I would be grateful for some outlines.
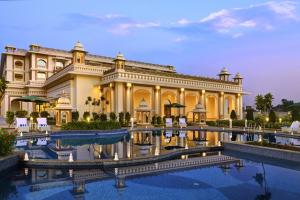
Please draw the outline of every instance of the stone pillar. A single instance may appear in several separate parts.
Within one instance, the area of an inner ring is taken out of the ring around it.
[[[7,81],[12,81],[14,80],[13,69],[14,64],[13,61],[13,57],[12,55],[8,55],[6,59],[6,77],[5,77]]]
[[[155,101],[154,105],[155,103],[155,114],[157,115],[161,115],[161,110],[160,106],[161,107],[160,103],[161,99],[161,93],[160,86],[156,86],[155,89],[155,98],[154,103]]]
[[[76,84],[76,75],[73,80],[72,78],[70,81],[70,98],[72,107],[75,109],[77,108],[77,104],[76,99],[77,101],[76,94],[76,87],[77,89]]]
[[[115,94],[114,96],[115,92],[114,85],[112,82],[110,85],[110,94],[111,92],[110,97],[110,111],[112,112],[116,112],[115,107]],[[118,115],[118,113],[115,114]]]
[[[124,154],[123,143],[124,142],[120,141],[117,143],[117,150],[119,158],[124,158]]]
[[[221,92],[219,96],[219,119],[224,119],[224,92]]]
[[[203,90],[202,89],[201,93],[200,97],[201,95],[200,101],[204,108],[206,108],[206,103],[205,92],[207,91]]]
[[[239,107],[239,119],[242,120],[243,118],[243,97],[241,94],[239,97],[239,104],[240,102]]]
[[[114,94],[115,98],[114,99],[114,103],[115,111],[117,114],[121,112],[124,112],[124,87],[123,83],[116,82],[115,85],[115,90]]]
[[[179,98],[179,102],[181,105],[185,105],[185,90],[186,89],[182,88],[180,90]],[[180,113],[178,113],[182,116],[185,115],[185,108],[180,108]]]
[[[134,114],[132,113],[131,112],[131,104],[134,103],[130,100],[132,100],[131,95],[132,97],[132,91],[131,93],[132,88],[132,84],[131,83],[127,83],[126,96],[126,112],[128,112],[132,114],[130,115]]]
[[[240,94],[237,94],[236,96],[235,109],[236,113],[238,116],[239,119],[240,117]]]
[[[31,54],[31,80],[36,80],[36,69],[35,71],[36,67],[36,55],[35,54]]]

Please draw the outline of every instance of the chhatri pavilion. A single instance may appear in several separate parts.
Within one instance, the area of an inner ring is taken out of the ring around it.
[[[187,75],[177,73],[173,66],[161,65],[129,60],[120,53],[114,58],[90,54],[86,51],[81,43],[77,42],[71,51],[48,48],[33,44],[27,49],[19,49],[12,46],[6,46],[1,58],[0,74],[8,81],[7,88],[1,99],[1,115],[5,116],[6,111],[27,110],[29,113],[38,109],[36,103],[15,101],[18,98],[31,95],[46,98],[50,103],[41,107],[54,115],[53,107],[57,104],[60,97],[65,94],[70,101],[69,109],[79,112],[81,118],[85,111],[111,113],[129,112],[137,120],[149,120],[153,116],[165,116],[167,111],[176,116],[186,116],[191,122],[195,116],[196,109],[204,111],[207,120],[228,119],[232,110],[236,112],[239,118],[243,118],[243,99],[242,76],[238,73],[231,79],[231,75],[226,68],[222,69],[217,78],[211,78]],[[166,109],[170,104],[183,105],[180,109]],[[87,101],[88,97],[99,104]]]

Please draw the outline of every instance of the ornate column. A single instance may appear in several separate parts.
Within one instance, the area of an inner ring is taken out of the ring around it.
[[[206,101],[205,96],[205,92],[207,91],[203,90],[202,89],[201,93],[200,97],[201,95],[200,100],[200,101],[204,108],[206,108],[206,104],[205,99]]]
[[[239,119],[240,113],[240,94],[237,94],[236,96],[235,109],[235,110],[237,114]]]
[[[239,104],[240,102],[239,109],[239,117],[237,118],[242,119],[243,119],[243,96],[239,94]]]
[[[224,92],[221,92],[219,96],[219,119],[224,119]]]
[[[124,112],[124,84],[119,82],[116,82],[115,85],[115,94],[114,92],[115,99],[115,103],[114,108],[115,106],[115,112],[117,113]]]
[[[109,87],[110,85],[110,103],[109,101],[110,105],[110,111],[112,112],[116,112],[114,105],[115,105],[115,97],[114,92],[115,94],[114,89],[114,85],[115,87],[114,83],[110,83]]]
[[[155,92],[154,103],[155,101],[154,105],[155,109],[155,114],[160,116],[161,115],[161,111],[160,106],[161,108],[160,104],[161,98],[161,93],[160,86],[156,86],[155,88]]]
[[[131,110],[132,98],[131,99],[132,94],[131,89],[132,91],[132,85],[131,83],[127,83],[126,96],[126,112],[127,112],[131,113],[132,116]]]
[[[179,98],[179,102],[181,105],[185,105],[185,90],[186,89],[182,88],[180,90]],[[185,115],[185,108],[180,108],[179,113],[181,116]]]

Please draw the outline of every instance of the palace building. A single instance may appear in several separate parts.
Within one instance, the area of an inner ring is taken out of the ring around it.
[[[27,110],[29,113],[38,109],[36,103],[15,101],[15,99],[25,96],[36,96],[45,98],[51,102],[41,107],[50,111],[61,96],[65,95],[69,98],[70,107],[73,111],[78,110],[81,118],[85,111],[111,113],[130,112],[136,121],[148,123],[152,116],[178,115],[187,116],[188,120],[192,120],[194,110],[201,109],[205,111],[207,120],[228,119],[232,110],[235,110],[239,118],[243,118],[243,98],[242,77],[238,72],[232,80],[226,68],[222,69],[217,78],[211,78],[187,75],[177,73],[173,66],[161,65],[128,60],[120,53],[114,58],[90,54],[86,51],[81,43],[77,42],[71,51],[48,48],[33,44],[29,46],[28,50],[16,48],[12,46],[6,46],[1,58],[1,66],[0,71],[3,77],[8,81],[7,88],[1,99],[1,115],[5,116],[6,111]],[[182,107],[169,109],[169,105],[178,105]]]

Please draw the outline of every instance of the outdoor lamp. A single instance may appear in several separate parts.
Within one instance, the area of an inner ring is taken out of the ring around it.
[[[87,122],[90,122],[90,117],[87,117]]]
[[[282,118],[279,118],[279,123],[282,123]]]
[[[266,122],[269,122],[269,118],[267,116],[266,118]]]

